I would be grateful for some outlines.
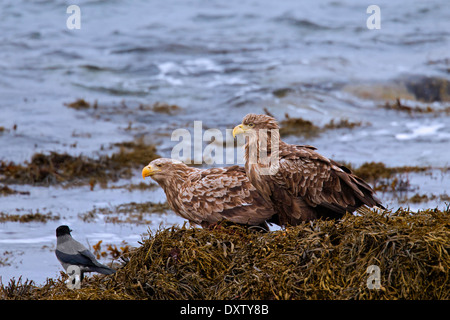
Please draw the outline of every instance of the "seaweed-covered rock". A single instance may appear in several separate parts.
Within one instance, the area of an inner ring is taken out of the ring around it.
[[[42,184],[47,185],[68,182],[80,182],[84,181],[93,184],[97,181],[104,182],[110,180],[116,181],[120,178],[127,178],[132,177],[132,168],[139,168],[154,159],[158,157],[155,146],[146,144],[142,138],[139,138],[134,141],[123,142],[114,144],[113,147],[119,147],[119,150],[111,155],[103,155],[96,159],[90,158],[83,155],[74,156],[66,153],[61,154],[56,152],[50,152],[49,154],[37,153],[33,155],[31,161],[24,164],[8,163],[0,160],[0,182],[18,184]]]
[[[142,241],[141,246],[130,251],[124,258],[126,262],[111,276],[92,276],[83,283],[81,289],[71,290],[66,287],[64,274],[58,279],[48,279],[45,285],[38,287],[29,282],[22,283],[14,280],[0,288],[0,298],[7,299],[334,299],[450,299],[449,269],[450,265],[450,210],[441,211],[431,209],[415,213],[402,209],[395,211],[382,213],[371,211],[359,216],[348,215],[338,221],[318,220],[282,230],[265,233],[256,232],[239,226],[218,226],[212,230],[178,227],[159,230]],[[374,276],[379,277],[379,286],[371,286]],[[374,268],[380,272],[376,275],[367,273]]]

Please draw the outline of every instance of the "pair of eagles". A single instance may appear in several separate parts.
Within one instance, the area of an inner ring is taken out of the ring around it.
[[[245,146],[245,167],[235,166],[220,168],[202,169],[190,167],[179,161],[165,158],[156,159],[143,169],[142,174],[144,178],[150,176],[163,188],[170,206],[177,214],[193,223],[198,224],[205,228],[215,224],[225,219],[234,223],[252,226],[260,226],[267,230],[267,223],[273,223],[281,226],[296,225],[302,222],[322,218],[340,218],[347,212],[352,212],[362,206],[384,208],[370,186],[347,168],[317,153],[312,146],[289,145],[280,140],[278,132],[279,127],[275,119],[267,115],[247,114],[239,126],[234,127],[233,136],[245,133],[248,137]],[[276,167],[270,174],[268,161],[258,161],[262,150],[267,158],[275,159]]]

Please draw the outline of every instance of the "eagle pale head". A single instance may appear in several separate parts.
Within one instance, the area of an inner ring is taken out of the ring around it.
[[[162,180],[173,175],[176,172],[185,171],[189,168],[181,161],[168,158],[158,158],[149,163],[146,167],[143,168],[142,173],[143,178],[150,177],[156,181]]]
[[[258,130],[264,129],[266,130],[279,129],[278,123],[273,117],[263,114],[247,114],[243,119],[242,123],[234,128],[233,133],[234,138],[238,134],[255,132]]]

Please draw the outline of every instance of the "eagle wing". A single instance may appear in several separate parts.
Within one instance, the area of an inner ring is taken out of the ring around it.
[[[232,167],[208,169],[193,173],[178,194],[187,214],[189,215],[188,219],[200,224],[203,222],[212,223],[216,223],[223,219],[226,219],[236,223],[254,225],[261,225],[275,214],[271,204],[263,199],[247,178],[244,168],[237,166]]]
[[[313,147],[305,146],[297,146],[284,144],[280,146],[280,154],[279,169],[276,174],[269,177],[276,188],[271,188],[276,198],[276,193],[284,192],[284,198],[288,197],[292,197],[296,198],[296,204],[289,204],[305,208],[310,207],[316,208],[315,212],[322,211],[324,216],[334,217],[341,216],[347,212],[352,212],[362,205],[367,205],[371,207],[377,205],[381,205],[380,201],[374,196],[374,192],[370,186],[361,179],[352,174],[350,170],[334,161],[327,158],[317,153]],[[297,212],[295,219],[301,219]],[[292,214],[296,214],[295,209]]]

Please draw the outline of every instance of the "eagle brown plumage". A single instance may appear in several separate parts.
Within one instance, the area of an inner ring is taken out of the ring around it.
[[[233,135],[245,133],[247,137],[245,147],[245,168],[248,178],[264,199],[271,202],[277,213],[272,219],[276,223],[282,225],[296,225],[301,222],[321,218],[340,218],[347,212],[353,212],[363,206],[384,208],[371,187],[364,181],[355,175],[347,168],[334,161],[319,154],[314,147],[306,145],[290,145],[280,140],[278,123],[273,117],[266,115],[247,114],[240,125],[235,127],[233,131]],[[260,154],[276,159],[275,163],[263,162]],[[268,167],[273,171],[267,171]]]
[[[270,203],[263,199],[247,178],[244,168],[239,166],[234,166],[222,168],[201,169],[188,166],[180,161],[166,158],[159,158],[149,163],[142,171],[143,178],[149,176],[159,184],[165,192],[169,205],[175,213],[193,223],[206,228],[223,220],[227,220],[239,224],[254,226],[260,226],[267,230],[266,220],[270,219],[275,213]]]

